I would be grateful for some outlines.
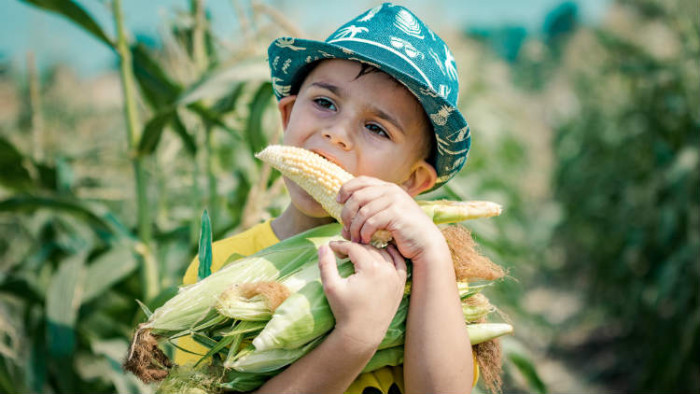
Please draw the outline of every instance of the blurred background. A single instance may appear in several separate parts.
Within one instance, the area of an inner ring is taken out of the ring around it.
[[[223,0],[136,1],[132,0],[8,0],[0,4],[0,393],[147,392],[153,390],[120,371],[132,330],[145,318],[135,299],[154,309],[174,294],[190,259],[196,254],[200,215],[207,208],[217,240],[279,213],[288,200],[277,173],[255,161],[251,154],[279,138],[280,130],[266,64],[266,45],[283,34],[324,40],[336,27],[379,2]],[[502,203],[506,211],[498,218],[466,223],[487,255],[508,269],[509,277],[486,291],[516,328],[515,335],[503,340],[505,393],[700,392],[699,227],[700,38],[698,3],[690,0],[649,0],[417,1],[403,2],[450,44],[460,72],[460,106],[472,129],[473,145],[467,165],[454,182],[424,198],[485,199]]]

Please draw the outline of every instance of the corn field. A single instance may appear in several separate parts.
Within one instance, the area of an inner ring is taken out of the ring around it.
[[[460,71],[460,107],[470,124],[474,141],[466,168],[447,186],[426,195],[425,199],[490,200],[506,207],[500,218],[465,223],[487,256],[507,268],[509,275],[488,295],[516,327],[515,335],[504,340],[504,392],[700,392],[700,320],[699,307],[700,255],[700,34],[697,5],[685,0],[618,0],[610,3],[599,23],[583,23],[575,2],[565,2],[552,9],[536,32],[517,25],[485,28],[430,25],[450,44]],[[42,68],[30,51],[21,64],[0,63],[0,392],[15,393],[147,393],[155,391],[120,369],[135,327],[147,320],[138,301],[153,311],[175,295],[187,266],[197,252],[201,213],[208,210],[215,241],[279,214],[289,201],[279,173],[253,157],[266,146],[279,142],[281,131],[266,62],[266,47],[274,37],[304,35],[298,22],[287,18],[289,2],[275,7],[260,1],[233,1],[234,15],[212,15],[205,0],[190,0],[183,9],[172,6],[155,45],[128,29],[120,0],[100,2],[112,21],[103,24],[76,1],[21,0],[22,6],[61,17],[114,53],[118,64],[97,78],[81,78],[65,65]],[[235,38],[218,36],[212,28],[214,18],[228,18],[239,27]],[[305,36],[323,40],[328,31]]]

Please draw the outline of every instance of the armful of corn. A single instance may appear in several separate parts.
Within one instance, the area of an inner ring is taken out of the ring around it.
[[[342,205],[335,201],[341,185],[353,176],[315,153],[299,148],[284,146],[270,146],[257,155],[307,191],[338,222],[315,228],[282,241],[253,255],[240,258],[195,284],[182,288],[180,292],[149,316],[148,321],[138,326],[123,367],[146,382],[160,381],[169,376],[162,388],[195,389],[183,386],[185,378],[181,373],[171,373],[172,367],[168,358],[158,347],[158,342],[189,335],[210,349],[198,362],[211,361],[218,372],[207,369],[209,375],[216,376],[215,387],[245,391],[254,389],[314,348],[332,330],[335,321],[322,289],[318,267],[318,248],[330,241],[340,239]],[[489,341],[513,331],[513,327],[503,323],[486,323],[486,316],[495,310],[480,290],[504,275],[503,270],[476,252],[470,235],[463,227],[451,226],[443,230],[453,255],[463,309],[472,345]],[[500,215],[501,205],[484,201],[461,202],[445,201],[418,202],[435,223],[458,223],[465,220]],[[402,364],[403,345],[410,290],[409,280],[404,297],[379,349],[363,372],[368,372],[385,366]],[[373,245],[384,247],[392,238],[387,231],[378,231],[373,238]],[[342,276],[354,273],[352,263],[341,259],[338,264]]]

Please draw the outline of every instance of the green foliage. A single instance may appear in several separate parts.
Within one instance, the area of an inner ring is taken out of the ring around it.
[[[40,160],[20,148],[34,143],[31,134],[39,132],[31,116],[24,117],[24,133],[14,140],[0,135],[0,218],[0,319],[0,392],[152,392],[152,388],[120,370],[132,330],[147,315],[173,296],[197,245],[187,228],[196,227],[203,206],[222,205],[207,231],[209,242],[238,226],[244,217],[256,222],[265,211],[243,212],[252,189],[264,201],[271,183],[256,184],[262,168],[255,164],[247,138],[256,138],[256,144],[265,143],[278,130],[264,131],[264,137],[253,136],[269,127],[262,119],[272,103],[264,57],[256,53],[247,53],[218,70],[216,60],[231,53],[219,53],[208,24],[196,27],[202,31],[208,61],[203,69],[193,68],[197,38],[193,28],[178,30],[175,45],[186,43],[187,48],[151,49],[137,42],[126,45],[142,105],[134,105],[145,121],[137,125],[133,147],[118,144],[118,169],[100,157],[101,148],[86,146],[84,141],[67,144],[89,113],[78,113],[64,105],[65,97],[43,97],[43,110],[28,99],[32,114],[41,115],[62,143],[60,149],[44,142],[45,158]],[[142,238],[133,201],[109,198],[110,190],[132,189],[138,175],[166,179],[171,181],[161,186],[152,182],[137,198],[146,210],[155,211],[155,192],[165,213],[147,227],[154,233],[152,242]],[[72,1],[25,1],[30,4],[63,16],[112,48],[116,47],[92,16]],[[216,183],[199,191],[201,181],[212,182],[227,174],[241,186],[229,192],[236,197],[225,203],[215,198]],[[161,271],[156,283],[162,290],[145,300],[143,288],[151,285],[141,272],[145,262]],[[164,149],[172,149],[173,143],[181,154],[163,166],[155,167]],[[114,175],[131,168],[137,159],[141,162],[131,181]],[[175,207],[186,213],[175,217],[166,214]],[[87,155],[75,149],[61,150],[64,146],[88,148]],[[204,174],[198,171],[203,160],[209,163]],[[124,124],[109,125],[117,134]],[[191,183],[191,188],[177,189],[175,185]],[[52,79],[45,81],[50,89],[56,82]],[[95,178],[84,175],[97,169]],[[112,140],[99,143],[112,147]],[[110,130],[98,130],[108,136]],[[232,149],[236,144],[246,149]],[[233,151],[236,157],[225,158]]]
[[[554,147],[558,162],[555,180],[556,196],[562,205],[565,216],[554,240],[567,256],[561,270],[562,277],[580,278],[579,286],[590,298],[590,307],[605,310],[604,326],[616,328],[606,347],[616,355],[613,365],[594,371],[602,381],[616,381],[624,391],[691,392],[700,390],[697,355],[700,351],[700,321],[697,317],[700,238],[699,222],[700,178],[698,154],[700,146],[700,120],[698,116],[698,69],[695,60],[698,56],[698,33],[685,35],[680,29],[686,22],[696,25],[673,4],[646,2],[665,12],[645,13],[639,28],[661,22],[673,32],[665,45],[680,45],[676,52],[662,58],[649,51],[640,42],[605,29],[596,30],[595,46],[588,54],[598,59],[593,69],[573,69],[570,77],[575,83],[575,92],[580,102],[580,113],[557,127]],[[640,5],[641,15],[650,8]]]
[[[212,235],[211,224],[209,216],[205,210],[202,215],[199,244],[198,261],[199,259],[198,274],[198,281],[205,278],[211,274],[212,252]]]

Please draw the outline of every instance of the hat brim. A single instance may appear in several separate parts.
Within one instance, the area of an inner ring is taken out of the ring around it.
[[[432,88],[426,80],[420,81],[420,74],[411,75],[387,63],[387,56],[393,56],[398,65],[407,61],[390,48],[383,52],[384,58],[380,59],[366,54],[377,50],[364,41],[342,41],[343,46],[321,41],[284,37],[274,40],[268,49],[273,88],[278,99],[288,96],[300,70],[314,62],[329,59],[340,59],[353,60],[373,66],[390,75],[405,86],[413,94],[423,107],[433,127],[436,138],[435,167],[438,177],[436,184],[431,190],[439,187],[453,177],[465,163],[471,143],[471,137],[468,124],[459,110]],[[408,63],[409,67],[414,65]]]

